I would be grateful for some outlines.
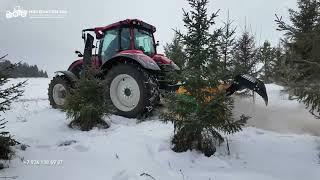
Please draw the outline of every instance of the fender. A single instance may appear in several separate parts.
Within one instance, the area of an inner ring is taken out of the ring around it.
[[[97,55],[93,55],[92,58],[92,65],[94,69],[99,69],[101,65],[101,61],[99,59]],[[74,67],[79,66],[77,65],[82,65],[83,63],[83,59],[79,59],[75,61],[69,66],[68,71],[72,71]]]
[[[82,65],[83,63],[83,59],[80,59],[75,61],[68,67],[68,71],[72,71],[73,68],[79,65]]]
[[[58,71],[54,73],[58,74],[62,74],[66,76],[71,82],[75,82],[79,80],[77,76],[70,71]]]
[[[128,51],[124,51],[120,53],[119,53],[114,56],[109,60],[104,63],[103,66],[107,66],[111,63],[115,61],[120,58],[121,59],[131,59],[135,61],[140,64],[140,65],[146,69],[158,71],[162,70],[160,68],[154,60],[148,56],[139,51],[134,50],[130,50]],[[131,52],[134,51],[136,52]]]

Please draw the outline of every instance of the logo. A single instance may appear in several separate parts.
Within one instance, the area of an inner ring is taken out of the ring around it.
[[[12,11],[8,10],[7,9],[5,16],[7,19],[18,18],[63,18],[67,16],[68,12],[69,11],[64,10],[54,9],[40,10],[42,9],[34,10],[36,9],[27,10],[20,6],[15,6]]]
[[[21,17],[27,17],[28,11],[23,9],[22,7],[18,6],[14,7],[14,8],[12,12],[8,10],[6,12],[6,17],[7,19],[16,18],[20,16]]]

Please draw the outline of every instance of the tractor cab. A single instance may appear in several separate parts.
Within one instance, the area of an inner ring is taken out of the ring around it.
[[[91,31],[95,33],[97,44],[100,44],[95,47],[98,50],[96,54],[101,62],[102,65],[116,56],[120,54],[143,54],[151,58],[158,57],[156,49],[158,43],[156,43],[153,34],[156,30],[155,27],[142,21],[135,19],[129,19],[117,22],[107,26],[103,27],[99,27],[91,29],[86,29],[82,31],[83,35],[83,39],[85,40],[85,32]],[[160,59],[156,58],[152,60]]]
[[[115,62],[122,61],[125,59],[138,63],[145,69],[156,71],[160,74],[165,70],[179,70],[179,67],[172,61],[161,54],[157,54],[157,50],[158,42],[155,41],[154,34],[156,31],[156,27],[137,19],[129,19],[121,21],[108,25],[108,26],[85,29],[82,32],[82,39],[86,40],[85,34],[89,32],[93,32],[95,36],[95,50],[92,59],[92,63],[97,71],[106,69]],[[79,59],[69,66],[68,71],[72,72],[79,77],[80,69],[82,68],[83,60]],[[83,56],[78,50],[77,53],[79,57]]]
[[[103,37],[100,42],[99,54],[104,62],[110,59],[118,53],[129,50],[135,50],[140,51],[146,55],[153,57],[156,53],[156,46],[154,42],[153,33],[145,29],[124,27],[118,29],[106,30]]]

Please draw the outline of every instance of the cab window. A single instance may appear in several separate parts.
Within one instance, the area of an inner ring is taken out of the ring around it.
[[[152,33],[148,31],[141,29],[136,29],[134,30],[135,42],[135,49],[141,50],[147,55],[151,56],[155,54],[155,47]]]
[[[101,56],[103,60],[109,59],[116,54],[119,50],[119,30],[110,30],[103,33],[105,34],[103,39],[102,41]]]

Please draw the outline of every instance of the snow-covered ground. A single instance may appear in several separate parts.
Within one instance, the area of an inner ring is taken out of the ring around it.
[[[105,119],[111,123],[111,128],[104,130],[94,130],[87,133],[67,128],[68,121],[64,113],[50,108],[47,96],[48,79],[29,79],[25,94],[19,101],[14,103],[12,109],[5,115],[8,121],[7,128],[16,139],[30,146],[24,151],[17,149],[17,157],[10,162],[10,168],[0,171],[0,177],[16,177],[20,180],[59,180],[69,179],[86,180],[90,179],[123,180],[240,180],[320,180],[320,137],[320,123],[311,116],[301,103],[286,100],[286,96],[280,94],[281,87],[274,85],[268,85],[269,101],[269,106],[265,107],[261,99],[257,97],[254,106],[251,99],[237,99],[235,108],[236,114],[246,113],[253,118],[248,122],[251,127],[247,127],[241,132],[228,137],[232,154],[227,156],[227,149],[225,144],[221,146],[215,156],[208,158],[197,152],[174,153],[170,148],[170,140],[174,127],[170,124],[165,124],[158,120],[152,120],[138,124],[135,120],[114,116]],[[57,160],[55,165],[44,165],[49,162],[40,160]],[[22,79],[15,80],[11,82],[21,81]]]

